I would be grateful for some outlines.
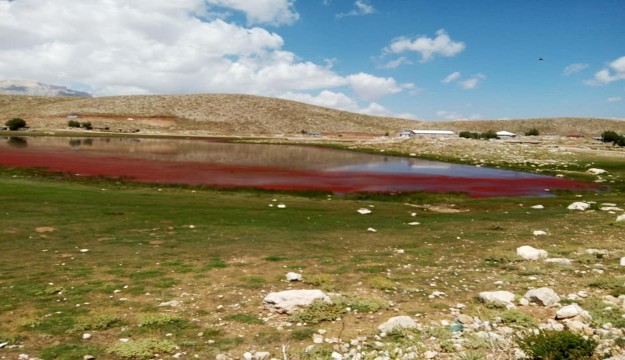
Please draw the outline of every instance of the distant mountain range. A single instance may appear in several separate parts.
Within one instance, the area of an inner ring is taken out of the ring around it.
[[[58,96],[75,97],[90,98],[93,96],[86,92],[76,91],[63,86],[59,86],[42,83],[34,81],[22,80],[0,80],[0,94],[13,95],[47,96]]]

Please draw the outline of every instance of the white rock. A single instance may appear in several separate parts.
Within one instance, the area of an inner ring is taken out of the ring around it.
[[[547,235],[547,232],[546,232],[542,230],[535,230],[534,232],[533,230],[533,235],[536,236],[543,236]]]
[[[87,340],[92,338],[92,334],[88,333],[84,333],[82,336],[82,339]]]
[[[243,358],[246,360],[253,360],[253,356],[250,352],[246,352],[243,354]]]
[[[590,326],[579,320],[566,320],[565,323],[566,328],[574,332],[582,332],[586,330]]]
[[[162,302],[157,306],[162,307],[177,307],[181,304],[180,301],[174,300],[170,300],[172,301]]]
[[[288,272],[286,275],[287,282],[288,281],[302,281],[303,279],[302,275],[298,273],[292,272]]]
[[[324,337],[322,335],[318,334],[313,334],[313,343],[318,344],[322,344],[324,340]]]
[[[530,303],[528,299],[522,298],[520,299],[519,300],[519,305],[523,306],[527,306],[531,304]]]
[[[264,307],[273,312],[291,314],[301,308],[309,306],[315,301],[322,301],[331,303],[330,298],[320,290],[286,290],[288,291],[274,292],[270,293],[263,299]]]
[[[517,255],[527,260],[537,260],[539,259],[548,257],[548,255],[547,251],[534,248],[530,246],[526,245],[520,247],[516,249]]]
[[[620,208],[615,206],[603,206],[599,209],[602,211],[622,211],[624,210]]]
[[[332,352],[331,357],[332,360],[341,360],[343,359],[343,355],[339,354],[341,353],[336,352]]]
[[[254,359],[259,360],[268,360],[271,358],[271,354],[268,352],[256,352],[254,355]]]
[[[595,175],[599,175],[607,173],[607,171],[603,169],[595,168],[591,168],[586,171],[589,173]]]
[[[556,311],[556,319],[560,320],[563,319],[573,318],[579,316],[587,320],[591,320],[592,318],[588,312],[588,311],[582,309],[579,305],[575,304],[564,306]]]
[[[544,209],[544,206],[542,205],[535,205],[530,207],[533,209]]]
[[[486,303],[493,303],[501,305],[508,307],[514,307],[515,294],[508,291],[493,291],[491,292],[479,292],[478,298],[482,301]]]
[[[5,343],[0,343],[0,349],[3,348],[8,345],[8,342],[3,342]]]
[[[625,266],[625,257],[622,257],[620,260],[620,266]]]
[[[378,231],[374,228],[370,227],[367,229],[367,231],[372,232],[376,232]]]
[[[371,212],[372,211],[366,208],[361,208],[357,210],[357,212],[364,215],[365,214],[370,214]]]
[[[81,254],[82,253],[86,253],[89,252],[89,249],[83,248],[85,249],[80,249]]]
[[[420,225],[420,222],[411,222],[407,224],[413,226]]]
[[[399,330],[404,329],[412,329],[417,327],[416,323],[411,317],[407,316],[397,316],[389,319],[384,323],[378,326],[378,331],[385,333],[392,333]]]
[[[527,293],[523,296],[530,301],[544,306],[550,306],[554,305],[560,301],[559,296],[551,288],[543,287],[542,288],[532,289],[526,292]]]
[[[433,351],[429,350],[431,351],[427,351],[424,353],[424,357],[427,359],[432,359],[438,356],[438,353],[435,351]]]
[[[567,209],[572,210],[578,210],[583,211],[589,208],[590,206],[591,205],[585,202],[574,202],[567,207]]]
[[[548,258],[544,260],[544,261],[548,263],[555,263],[563,265],[570,265],[572,264],[572,260],[565,258]]]
[[[621,214],[623,215],[619,215],[616,219],[617,222],[624,221],[625,221],[625,214]]]

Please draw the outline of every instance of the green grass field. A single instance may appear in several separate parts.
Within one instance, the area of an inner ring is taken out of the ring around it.
[[[614,203],[625,209],[625,195],[621,192],[566,194],[550,198],[469,199],[461,196],[416,194],[403,196],[339,197],[322,194],[305,195],[248,191],[229,191],[169,186],[163,187],[98,180],[80,180],[16,169],[0,169],[0,343],[6,343],[0,354],[9,358],[25,353],[45,359],[80,359],[88,353],[100,359],[164,357],[179,353],[206,359],[225,352],[238,356],[251,349],[268,351],[278,357],[282,345],[287,344],[295,356],[311,343],[311,336],[318,328],[347,341],[357,336],[373,336],[378,325],[396,314],[421,315],[428,320],[449,319],[449,306],[466,303],[468,313],[500,317],[498,310],[486,309],[474,299],[478,292],[497,289],[495,281],[504,281],[506,290],[522,294],[530,287],[550,285],[563,294],[589,288],[595,297],[625,288],[625,267],[618,266],[618,259],[624,255],[625,222],[615,223],[616,215],[603,211],[572,212],[565,207],[573,201],[593,201],[597,210],[601,203]],[[285,326],[290,317],[271,314],[261,307],[263,298],[270,291],[317,288],[334,293],[351,312],[341,313],[341,320]],[[515,254],[516,246],[529,245],[550,251],[550,257],[566,257],[575,261],[569,266],[522,261]],[[290,271],[303,273],[303,283],[286,283],[285,274]],[[611,254],[600,258],[585,253],[588,248],[608,249]],[[158,306],[173,299],[181,302],[177,307]],[[531,235],[535,229],[550,233],[543,238]],[[447,295],[433,299],[428,296],[436,289]],[[591,272],[595,264],[602,264],[603,274]],[[542,315],[528,308],[529,315],[540,321]],[[357,209],[368,208],[373,212],[362,216]],[[614,165],[618,182],[623,168]],[[538,204],[546,206],[541,211],[529,207]]]

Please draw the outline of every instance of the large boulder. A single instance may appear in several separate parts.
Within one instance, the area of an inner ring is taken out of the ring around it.
[[[524,297],[531,302],[541,305],[546,306],[552,306],[556,304],[560,301],[560,297],[551,288],[543,287],[539,288],[528,290],[524,296]]]
[[[547,258],[548,256],[548,252],[544,250],[538,249],[535,248],[531,246],[526,245],[524,246],[518,247],[516,250],[517,255],[527,260],[537,260],[543,258]]]
[[[416,323],[411,317],[407,316],[397,316],[391,318],[384,323],[378,326],[378,331],[385,333],[392,333],[397,331],[401,331],[403,329],[412,329],[417,327]]]
[[[515,294],[511,292],[507,291],[493,291],[489,292],[487,291],[485,292],[479,292],[478,298],[483,302],[488,303],[492,303],[505,306],[506,308],[510,308],[514,307]]]
[[[585,202],[574,202],[567,207],[567,209],[572,210],[576,210],[583,211],[589,208],[590,206],[591,205]]]
[[[274,292],[270,293],[264,298],[263,303],[265,307],[272,312],[292,314],[299,309],[307,307],[316,301],[322,301],[331,303],[331,299],[324,293],[320,290],[286,290],[288,291]]]
[[[560,320],[563,319],[567,319],[576,317],[580,317],[587,320],[591,320],[592,318],[588,311],[582,309],[578,304],[574,304],[564,306],[556,311],[556,319]]]

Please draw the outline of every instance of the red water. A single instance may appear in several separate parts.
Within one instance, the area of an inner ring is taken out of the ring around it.
[[[39,167],[81,176],[124,177],[136,182],[174,184],[205,185],[230,188],[239,187],[249,187],[276,190],[314,190],[338,193],[389,192],[401,192],[420,191],[437,193],[462,192],[472,197],[511,197],[548,195],[550,190],[591,190],[597,188],[596,184],[575,181],[552,177],[520,178],[494,178],[456,177],[436,175],[402,174],[338,171],[296,170],[267,166],[228,165],[216,163],[169,161],[75,152],[55,152],[5,147],[0,158],[0,164],[9,167]]]

